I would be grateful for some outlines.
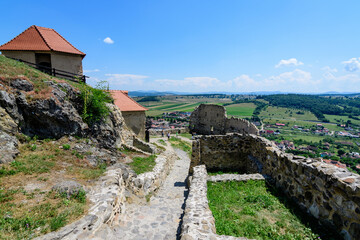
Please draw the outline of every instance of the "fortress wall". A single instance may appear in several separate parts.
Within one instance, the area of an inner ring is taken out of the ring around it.
[[[193,112],[190,117],[190,130],[202,135],[217,134],[225,134],[225,130],[226,112],[224,107],[218,105],[208,104],[200,104]]]
[[[259,135],[259,131],[257,127],[252,123],[244,119],[242,119],[231,117],[233,118],[227,119],[226,118],[225,132],[228,133],[235,133],[235,132],[243,134],[252,134]]]
[[[195,166],[204,164],[209,171],[222,168],[229,170],[250,173],[258,172],[269,177],[275,182],[276,186],[282,189],[290,199],[294,200],[300,207],[316,218],[323,224],[331,228],[336,228],[344,237],[344,239],[360,239],[360,176],[345,169],[338,168],[332,165],[321,162],[317,160],[294,155],[281,152],[278,148],[265,138],[253,135],[243,135],[234,133],[232,134],[213,136],[200,136],[193,142],[193,155],[191,163],[191,169]]]
[[[233,118],[228,119],[226,113],[226,109],[222,106],[211,104],[201,104],[194,110],[190,117],[190,131],[195,132],[201,135],[213,135],[230,133],[253,134],[258,135],[259,131],[255,125],[246,120],[232,117]]]

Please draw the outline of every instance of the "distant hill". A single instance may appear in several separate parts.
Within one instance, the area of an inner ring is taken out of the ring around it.
[[[334,91],[322,93],[295,93],[276,91],[268,91],[246,92],[221,92],[217,91],[207,92],[198,92],[194,93],[184,92],[169,91],[163,92],[152,90],[148,91],[144,91],[141,90],[137,91],[129,91],[129,96],[134,97],[156,96],[180,95],[194,95],[192,96],[199,95],[219,94],[224,95],[273,95],[290,94],[309,95],[330,96],[349,96],[353,97],[360,96],[360,93],[348,92],[336,92]]]

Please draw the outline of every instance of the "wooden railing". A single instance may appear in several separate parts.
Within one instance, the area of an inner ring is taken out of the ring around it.
[[[20,62],[26,63],[26,64],[31,66],[41,71],[50,75],[59,77],[66,78],[72,81],[77,82],[81,82],[86,83],[86,78],[88,78],[88,76],[77,74],[61,70],[54,68],[49,67],[38,64],[36,64],[22,60],[22,59],[11,58],[11,59],[16,60]]]

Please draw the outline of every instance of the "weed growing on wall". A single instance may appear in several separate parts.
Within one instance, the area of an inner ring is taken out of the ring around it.
[[[81,115],[83,119],[88,125],[92,125],[95,123],[100,121],[109,114],[110,110],[106,105],[106,103],[112,103],[113,99],[108,91],[108,86],[106,81],[102,81],[97,84],[95,88],[93,88],[86,84],[81,85],[80,89],[81,91],[81,97],[83,101],[83,110]]]

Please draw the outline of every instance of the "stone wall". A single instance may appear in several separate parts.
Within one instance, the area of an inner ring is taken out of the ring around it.
[[[211,104],[201,104],[193,111],[190,117],[190,125],[189,127],[191,132],[195,132],[202,135],[213,135],[231,133],[254,134],[258,135],[259,131],[255,125],[246,120],[232,117],[233,118],[228,119],[226,113],[226,109],[222,106]]]
[[[220,235],[216,235],[215,220],[210,209],[209,208],[207,196],[207,181],[208,177],[205,165],[202,165],[194,167],[193,174],[190,186],[189,195],[186,204],[185,213],[182,226],[181,240],[187,240],[208,239],[217,240],[215,239],[238,240],[245,240],[248,238],[238,238],[230,236]]]
[[[294,200],[299,206],[328,227],[337,229],[345,239],[360,239],[360,176],[347,170],[328,164],[316,160],[281,152],[276,146],[266,139],[255,135],[242,135],[237,133],[217,136],[200,136],[193,142],[193,154],[190,168],[203,164],[209,169],[213,169],[217,166],[234,171],[238,170],[244,172],[251,173],[258,172],[271,178],[275,182],[276,186],[282,189],[288,197]]]

